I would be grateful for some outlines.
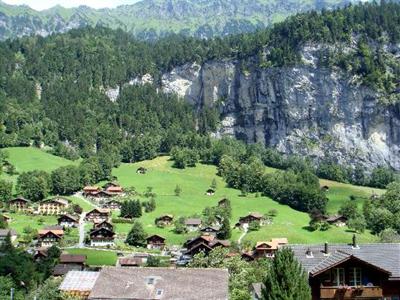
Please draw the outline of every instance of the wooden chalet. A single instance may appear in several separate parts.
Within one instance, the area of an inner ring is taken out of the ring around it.
[[[204,235],[188,240],[184,245],[187,249],[186,253],[185,254],[193,256],[198,253],[203,252],[207,254],[213,249],[217,247],[230,247],[230,242],[228,241],[223,240],[219,240],[215,237],[212,235]]]
[[[123,193],[123,188],[120,186],[109,186],[105,191],[109,193],[114,195],[118,195]]]
[[[103,227],[93,230],[89,233],[90,237],[90,246],[95,247],[99,247],[113,246],[114,244],[114,240],[115,234],[113,231]]]
[[[174,217],[175,216],[171,215],[166,214],[168,215],[163,215],[157,218],[156,217],[155,223],[157,224],[161,224],[165,226],[171,225],[174,219]]]
[[[120,187],[120,184],[119,183],[115,181],[110,181],[112,182],[107,182],[107,183],[103,185],[103,189],[106,190],[110,187]]]
[[[199,230],[200,226],[201,228],[202,220],[198,218],[190,218],[185,220],[185,225],[188,231],[191,232]]]
[[[215,195],[215,190],[211,188],[207,189],[205,194],[208,196],[212,196]]]
[[[200,229],[200,230],[202,234],[207,235],[207,234],[210,235],[216,236],[217,234],[220,230],[220,226],[207,226]]]
[[[43,230],[39,230],[38,237],[38,243],[40,247],[50,247],[60,242],[62,238],[64,235],[64,231],[62,230],[49,230],[45,229]]]
[[[38,208],[38,210],[39,214],[48,215],[59,215],[66,211],[66,210],[69,206],[69,200],[64,198],[56,197],[57,198],[48,199],[43,201],[39,203]]]
[[[147,169],[144,167],[139,167],[136,171],[137,174],[142,174],[142,175],[147,173]]]
[[[105,228],[111,231],[113,231],[114,227],[111,223],[107,221],[105,221],[98,223],[94,223],[93,228],[93,230],[101,228]]]
[[[77,255],[65,254],[61,254],[59,260],[59,264],[57,264],[54,268],[53,272],[53,276],[62,276],[66,275],[69,271],[82,271],[85,269],[86,263],[86,259],[87,259],[86,255]]]
[[[224,198],[218,201],[218,207],[226,208],[229,202],[230,201],[226,198]]]
[[[103,209],[118,210],[121,208],[121,203],[118,201],[114,199],[110,200],[104,203],[102,207]]]
[[[83,189],[83,195],[86,197],[93,196],[91,195],[95,194],[102,190],[98,187],[94,186],[85,186]]]
[[[163,250],[165,246],[165,243],[166,239],[158,235],[153,235],[151,236],[150,236],[146,239],[147,243],[147,249],[154,249]]]
[[[110,215],[110,211],[108,209],[104,209],[96,208],[87,213],[85,218],[88,222],[89,221],[96,223],[100,223],[108,220]]]
[[[288,240],[285,238],[274,238],[276,239],[272,239],[268,242],[257,242],[257,243],[254,250],[255,250],[253,255],[256,259],[259,258],[263,258],[267,257],[268,258],[272,258],[274,257],[277,250],[282,247],[288,244]]]
[[[335,216],[330,216],[326,218],[326,222],[332,225],[334,225],[338,227],[342,227],[346,225],[348,220],[345,216],[341,215],[333,215]]]
[[[400,244],[369,244],[357,245],[354,239],[352,244],[318,245],[295,245],[291,247],[294,252],[295,257],[302,265],[308,274],[313,300],[338,299],[338,300],[351,299],[381,300],[382,299],[399,299],[400,295]]]
[[[34,253],[33,257],[35,261],[40,261],[46,258],[47,258],[48,254],[47,250],[49,249],[45,247],[39,247],[41,248],[37,248]]]
[[[18,198],[13,199],[8,202],[10,209],[16,211],[26,211],[30,206],[30,201],[22,197],[18,197]]]
[[[76,227],[79,225],[79,221],[78,218],[68,214],[64,214],[60,216],[59,216],[57,220],[58,220],[58,225],[62,226],[65,228],[69,228]]]
[[[240,217],[239,222],[235,225],[237,226],[241,226],[243,227],[244,225],[248,226],[249,224],[253,222],[257,222],[261,225],[263,225],[265,220],[264,216],[260,213],[256,212],[254,212],[247,215],[248,216]]]
[[[106,199],[111,198],[117,195],[117,194],[102,190],[103,191],[99,191],[90,195],[90,197],[98,199]]]

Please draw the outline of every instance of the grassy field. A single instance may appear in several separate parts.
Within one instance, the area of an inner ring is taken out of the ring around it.
[[[11,222],[8,227],[15,229],[19,235],[22,235],[25,227],[30,227],[33,229],[37,229],[37,230],[41,229],[46,226],[55,225],[57,224],[57,217],[55,216],[44,216],[30,215],[26,215],[22,213],[7,213],[7,215],[11,217]]]
[[[117,260],[117,256],[115,252],[109,251],[96,250],[88,249],[67,249],[66,252],[70,254],[74,254],[85,255],[87,256],[87,260],[86,263],[91,266],[113,266],[115,265]]]
[[[275,209],[279,212],[272,225],[265,226],[258,231],[249,233],[245,238],[253,243],[260,240],[267,240],[274,237],[287,237],[291,243],[321,243],[326,241],[333,242],[350,242],[353,233],[345,228],[333,227],[325,232],[311,232],[307,230],[309,219],[307,213],[302,213],[280,204],[266,197],[257,197],[253,195],[243,198],[238,190],[227,188],[221,178],[217,177],[215,166],[199,165],[195,168],[190,168],[183,170],[172,168],[172,164],[167,157],[160,157],[153,160],[134,164],[123,164],[112,173],[124,187],[134,186],[139,192],[143,192],[149,186],[153,187],[157,195],[157,207],[154,212],[143,215],[140,220],[149,234],[159,234],[165,237],[169,244],[180,244],[189,237],[185,235],[178,235],[172,232],[172,228],[160,229],[154,225],[155,218],[163,214],[172,214],[176,217],[183,216],[187,217],[200,214],[205,207],[216,205],[221,198],[226,197],[230,199],[232,204],[232,215],[231,226],[238,221],[239,217],[255,211],[266,213],[271,209]],[[339,184],[331,182],[328,196],[331,202],[328,210],[335,212],[342,202],[347,200],[352,195],[367,198],[369,189]],[[205,192],[210,185],[214,177],[218,185],[216,195],[206,197]],[[359,236],[359,242],[369,242],[376,241],[376,238],[367,232]],[[123,235],[129,231],[131,224],[116,224],[117,232]],[[144,175],[136,174],[136,170],[140,165],[148,168],[148,173]],[[182,187],[181,197],[174,196],[174,190],[177,183]],[[231,240],[237,240],[242,232],[235,229]]]
[[[349,242],[353,233],[344,228],[333,227],[325,232],[311,232],[307,230],[309,219],[308,215],[280,204],[266,197],[256,197],[252,194],[245,198],[240,196],[240,191],[228,188],[221,178],[216,175],[216,166],[199,165],[195,168],[190,168],[183,170],[172,168],[172,164],[167,157],[160,157],[153,160],[132,164],[124,164],[113,170],[113,175],[117,177],[120,184],[125,187],[135,187],[138,192],[144,192],[148,186],[153,187],[156,194],[157,209],[150,213],[144,213],[140,220],[148,234],[159,234],[167,238],[167,244],[181,244],[194,234],[178,235],[172,231],[173,226],[162,229],[155,227],[154,220],[162,214],[172,214],[176,218],[180,216],[189,217],[195,215],[199,216],[205,207],[216,205],[221,198],[226,197],[232,201],[232,213],[231,226],[238,221],[239,217],[255,211],[265,213],[272,209],[276,209],[278,214],[273,223],[256,232],[249,233],[244,239],[254,243],[259,240],[267,240],[274,237],[287,237],[291,243],[342,242]],[[10,160],[16,167],[19,172],[37,169],[50,171],[62,165],[75,164],[73,162],[54,156],[33,148],[8,148]],[[336,213],[339,208],[344,201],[349,201],[351,195],[355,196],[359,205],[374,192],[380,194],[384,191],[365,187],[359,187],[325,180],[321,180],[321,185],[328,185],[331,189],[326,193],[329,199],[328,210],[331,214]],[[10,225],[21,232],[26,224],[32,225],[33,228],[39,228],[36,218],[29,221],[25,216],[17,216],[16,220]],[[131,224],[115,224],[118,237],[122,241],[131,228]],[[217,190],[215,196],[206,196],[205,192],[215,177],[217,184]],[[77,203],[87,212],[93,207],[81,199],[69,196],[73,203]],[[367,232],[359,236],[359,242],[369,242],[376,241],[376,237]],[[144,176],[135,172],[140,165],[148,168],[148,173]],[[176,185],[180,186],[182,190],[180,197],[173,195]],[[232,236],[233,241],[237,240],[241,232],[235,229]],[[55,217],[44,217],[53,219],[45,220],[46,224],[51,225],[55,223]],[[274,169],[267,168],[267,172],[274,172]]]
[[[75,165],[79,163],[76,161],[72,161],[59,157],[49,154],[37,148],[29,147],[13,147],[4,149],[9,155],[9,162],[15,166],[18,173],[35,170],[41,170],[45,171],[50,172],[59,167],[69,165]],[[16,182],[18,175],[10,176],[4,173],[0,175],[0,178],[7,179]]]

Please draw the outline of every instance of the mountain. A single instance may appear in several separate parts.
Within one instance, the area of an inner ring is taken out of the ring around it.
[[[174,35],[154,41],[143,41],[133,38],[131,34],[102,27],[77,29],[43,38],[39,37],[23,38],[0,43],[0,147],[20,146],[33,144],[53,147],[58,155],[68,156],[71,151],[79,156],[86,157],[103,150],[115,154],[116,160],[135,161],[153,157],[158,153],[170,153],[174,146],[194,148],[210,159],[214,156],[205,150],[212,143],[210,136],[232,136],[249,143],[260,142],[285,154],[300,154],[317,162],[332,161],[344,165],[371,170],[382,164],[400,171],[400,82],[400,4],[384,2],[353,6],[331,11],[305,13],[293,16],[269,28],[252,33],[206,40]]]
[[[275,22],[284,20],[287,16],[303,11],[328,9],[349,4],[359,0],[286,0],[282,1],[274,0],[145,0],[134,4],[122,6],[112,9],[94,9],[84,6],[69,9],[58,6],[42,11],[36,11],[26,6],[14,6],[6,4],[0,1],[0,40],[35,34],[44,36],[54,33],[62,33],[74,28],[100,25],[114,29],[120,28],[137,36],[144,39],[153,39],[171,33],[180,33],[205,38],[216,36],[255,31],[256,29],[263,28]]]

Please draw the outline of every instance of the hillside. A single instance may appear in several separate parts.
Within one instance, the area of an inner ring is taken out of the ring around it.
[[[266,213],[273,208],[279,211],[272,224],[263,227],[258,231],[252,232],[245,236],[244,240],[253,243],[271,238],[284,236],[288,238],[291,243],[349,242],[353,233],[345,227],[332,227],[327,231],[311,231],[307,229],[309,221],[308,214],[297,211],[285,205],[280,204],[267,197],[257,197],[254,193],[242,198],[240,191],[226,187],[226,183],[216,175],[216,167],[207,165],[201,165],[183,170],[172,168],[172,162],[166,157],[159,157],[155,159],[133,164],[124,164],[113,170],[113,174],[123,187],[134,187],[140,193],[146,192],[147,187],[152,187],[156,195],[156,210],[150,213],[146,213],[139,219],[148,234],[159,234],[166,237],[169,245],[181,244],[193,234],[175,234],[172,227],[161,228],[155,227],[154,220],[162,214],[171,214],[177,217],[201,216],[203,209],[207,207],[215,206],[220,199],[226,197],[230,199],[232,208],[231,226],[241,217],[251,212]],[[356,196],[359,205],[374,192],[381,194],[381,190],[332,182],[322,181],[320,183],[331,187],[327,194],[329,199],[328,210],[331,214],[337,213],[337,209],[345,202],[349,200],[351,195]],[[13,161],[18,170],[31,170],[32,166],[39,170],[49,171],[60,165],[60,159],[33,148],[9,148],[10,157],[17,157],[24,153],[26,159]],[[118,237],[118,245],[122,246],[124,240],[132,225],[128,224],[115,224]],[[12,215],[15,220],[11,225],[21,232],[28,220],[22,215]],[[213,179],[217,179],[217,193],[213,196],[204,195]],[[366,232],[358,235],[360,242],[367,242],[376,241],[377,237]],[[80,205],[87,211],[92,208],[79,198],[72,197],[71,200]],[[148,173],[144,176],[135,172],[140,165],[148,168]],[[234,228],[231,240],[236,242],[242,232]],[[182,190],[180,197],[173,195],[176,185],[180,186]],[[35,228],[39,227],[36,219],[32,219],[31,226]],[[71,164],[69,160],[63,160],[61,164]],[[144,202],[147,198],[138,197]],[[50,218],[47,222],[55,221]],[[276,171],[269,168],[269,172]],[[119,216],[116,211],[114,217]]]
[[[24,6],[13,6],[0,2],[0,40],[28,35],[37,34],[44,36],[53,33],[65,32],[73,28],[100,25],[115,29],[120,28],[141,38],[152,39],[171,33],[181,33],[198,37],[206,38],[253,31],[267,26],[278,21],[282,21],[287,16],[300,12],[312,10],[330,9],[337,6],[343,6],[349,3],[359,1],[347,0],[309,0],[305,1],[295,0],[276,1],[272,0],[248,0],[244,1],[236,0],[209,1],[187,0],[145,0],[135,4],[123,6],[113,9],[105,9],[97,10],[84,6],[78,8],[68,9],[58,6],[39,12]]]

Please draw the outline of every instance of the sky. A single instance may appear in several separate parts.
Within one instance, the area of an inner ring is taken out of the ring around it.
[[[108,7],[110,8],[125,4],[132,4],[139,1],[137,0],[1,0],[5,3],[14,5],[18,5],[25,4],[36,10],[42,10],[47,9],[56,5],[60,5],[64,7],[76,7],[82,5],[86,5],[95,8],[103,8]]]

